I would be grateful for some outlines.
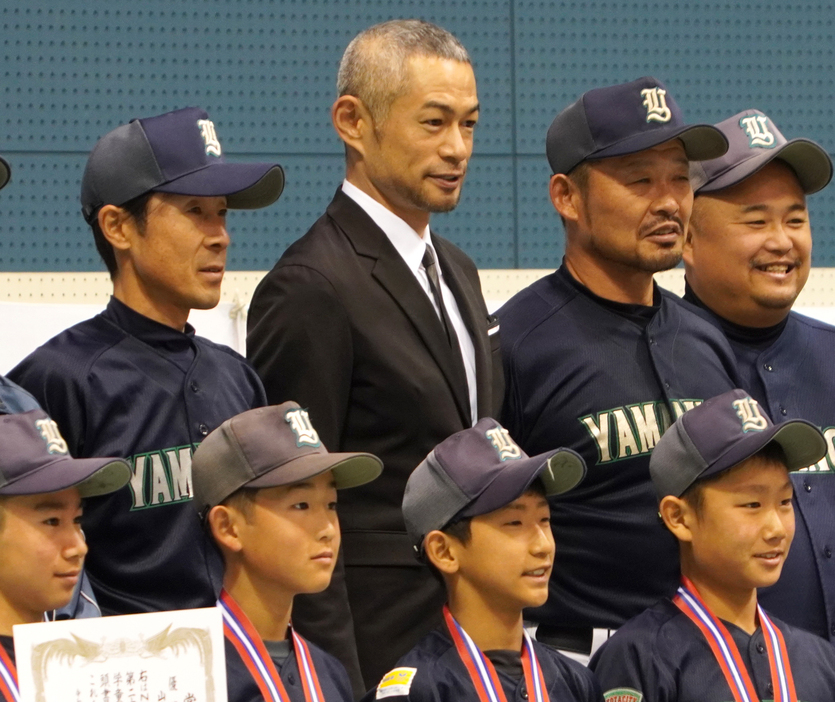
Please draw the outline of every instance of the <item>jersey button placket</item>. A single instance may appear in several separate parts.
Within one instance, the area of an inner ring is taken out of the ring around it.
[[[203,436],[204,436],[208,435],[209,431],[209,429],[207,425],[203,423],[200,423],[198,427],[199,433]]]

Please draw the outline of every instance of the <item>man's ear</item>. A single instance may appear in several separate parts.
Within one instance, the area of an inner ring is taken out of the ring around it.
[[[580,202],[582,196],[576,184],[566,174],[556,174],[552,176],[549,185],[549,193],[552,204],[562,218],[569,221],[577,221],[580,217]]]
[[[98,211],[98,223],[104,237],[116,250],[125,251],[130,249],[133,236],[137,233],[136,223],[126,210],[113,205],[105,205]]]
[[[360,99],[351,95],[344,95],[337,98],[332,107],[331,113],[333,125],[338,135],[347,146],[364,156],[364,145],[365,139],[369,133],[373,133],[374,127],[373,121],[369,112]]]
[[[684,499],[670,495],[662,498],[659,508],[660,515],[665,525],[676,537],[679,541],[686,542],[692,541],[692,526],[696,517],[695,509]]]
[[[243,517],[239,511],[226,505],[217,505],[210,510],[207,517],[208,525],[215,540],[221,547],[233,552],[239,552],[244,548],[239,533],[239,524]]]
[[[460,566],[457,551],[458,542],[453,537],[440,531],[436,530],[428,533],[424,540],[424,550],[427,560],[441,572],[450,575],[456,573]]]

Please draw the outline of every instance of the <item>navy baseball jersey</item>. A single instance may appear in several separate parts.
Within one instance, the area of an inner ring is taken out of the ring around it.
[[[792,474],[795,496],[796,532],[778,584],[760,591],[760,600],[764,607],[788,623],[813,632],[835,643],[835,506],[835,364],[832,357],[835,344],[835,327],[792,312],[779,326],[765,329],[754,329],[737,326],[709,312],[688,286],[684,299],[699,308],[723,329],[736,356],[741,385],[762,405],[775,423],[792,419],[805,419],[817,425],[824,432],[829,449],[828,456],[815,465]]]
[[[665,598],[627,624],[605,643],[592,659],[590,666],[602,686],[606,699],[628,702],[730,702],[733,697],[727,681],[705,637],[692,621],[670,600]],[[784,623],[772,617],[771,621],[783,633],[799,702],[831,702],[835,690],[835,647],[812,634]],[[729,623],[723,622],[734,640],[760,700],[774,700],[771,671],[762,629],[758,629],[751,635]]]
[[[30,411],[40,408],[34,397],[29,393],[5,377],[0,374],[0,414],[12,414]]]
[[[352,702],[353,698],[351,687],[346,671],[338,660],[308,641],[307,643],[325,702]],[[265,702],[260,689],[233,644],[226,638],[225,642],[228,702]],[[288,655],[284,656],[270,655],[291,702],[306,702],[296,656],[287,641]],[[271,642],[264,642],[269,651]]]
[[[469,673],[446,628],[439,628],[424,636],[409,653],[398,661],[397,667],[387,675],[376,688],[369,691],[361,702],[372,702],[376,699],[385,699],[390,702],[478,702],[479,698]],[[563,702],[602,702],[600,687],[586,668],[545,645],[534,642],[534,648],[543,676],[549,700]],[[519,652],[507,651],[486,652],[485,655],[494,665],[508,702],[526,702],[534,697],[526,689]]]
[[[183,333],[151,320],[112,298],[104,313],[64,331],[30,354],[9,376],[32,393],[59,426],[73,457],[120,456],[128,459],[134,472],[129,485],[115,493],[86,501],[82,523],[91,547],[85,565],[104,614],[115,614],[214,606],[223,573],[220,557],[204,536],[199,518],[192,505],[191,460],[193,449],[207,434],[231,416],[267,403],[260,380],[242,357],[230,349],[196,336],[189,325]]]
[[[649,474],[649,456],[661,435],[676,417],[705,399],[734,388],[735,363],[728,343],[717,328],[675,302],[673,295],[656,287],[653,306],[627,305],[604,300],[574,280],[564,266],[515,295],[499,312],[507,392],[500,421],[530,456],[565,445],[581,454],[589,467],[585,481],[572,491],[552,501],[552,522],[557,548],[547,604],[527,614],[535,621],[551,625],[614,628],[643,611],[656,600],[675,591],[679,577],[677,544],[657,516],[657,502]]]

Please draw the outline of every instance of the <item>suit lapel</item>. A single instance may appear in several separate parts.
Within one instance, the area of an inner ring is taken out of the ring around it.
[[[470,426],[470,408],[466,377],[460,355],[454,356],[446,339],[442,324],[430,300],[389,239],[360,206],[343,193],[340,188],[328,209],[329,214],[346,234],[358,254],[375,259],[371,274],[388,293],[413,325],[447,381],[464,426]]]
[[[447,254],[445,241],[435,236],[433,239],[446,282],[455,297],[463,320],[470,334],[474,348],[476,369],[477,403],[478,418],[491,416],[493,411],[491,406],[492,362],[489,340],[486,331],[486,311],[479,291],[474,291],[469,283],[463,270]]]

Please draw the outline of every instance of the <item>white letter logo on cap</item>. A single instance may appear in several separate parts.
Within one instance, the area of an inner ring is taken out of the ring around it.
[[[207,155],[221,156],[221,146],[217,136],[213,122],[209,120],[202,119],[197,121],[198,126],[205,144],[205,150]]]
[[[745,131],[749,140],[749,148],[757,147],[772,148],[775,144],[775,137],[768,127],[768,118],[762,115],[752,115],[750,116],[741,118],[739,124]]]
[[[521,450],[511,438],[508,431],[502,427],[497,427],[486,431],[486,435],[490,440],[499,455],[501,461],[521,458]]]
[[[305,446],[317,447],[321,445],[321,442],[317,432],[310,421],[307,411],[303,409],[296,409],[287,411],[284,418],[290,426],[296,437],[296,443],[298,447]]]
[[[55,421],[51,419],[43,419],[35,421],[35,423],[42,437],[47,444],[47,449],[50,454],[68,454],[68,449],[67,444],[61,435]]]
[[[666,103],[666,91],[656,87],[642,90],[640,94],[644,97],[643,104],[647,109],[647,122],[654,121],[664,123],[668,122],[671,118],[671,112]]]
[[[757,401],[749,397],[737,400],[732,403],[738,416],[742,422],[742,427],[743,433],[764,431],[768,426],[767,420],[761,415]]]

